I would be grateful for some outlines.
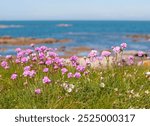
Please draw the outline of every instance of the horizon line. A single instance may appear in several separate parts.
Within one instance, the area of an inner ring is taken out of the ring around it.
[[[53,20],[45,19],[23,19],[25,20],[21,19],[16,19],[18,20],[0,20],[1,21],[150,21],[150,20],[131,20],[127,19],[129,20],[125,19],[124,20],[122,19],[81,19],[83,20],[79,19],[73,19],[75,20],[71,19],[63,19],[65,20],[59,19],[54,19],[56,20],[52,19]]]

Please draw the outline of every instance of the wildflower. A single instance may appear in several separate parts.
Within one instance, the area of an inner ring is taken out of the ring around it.
[[[71,58],[70,56],[70,61],[75,62],[77,62],[78,58],[77,56],[72,56]]]
[[[15,62],[17,64],[21,62],[19,59],[16,59]]]
[[[78,72],[77,71],[74,75],[75,78],[80,78],[81,76],[82,75]]]
[[[35,94],[40,94],[41,93],[41,89],[37,88],[39,89],[35,89]]]
[[[96,57],[98,52],[95,50],[91,50],[91,51],[88,55],[88,57]]]
[[[61,70],[62,74],[64,74],[69,71],[65,68],[62,68]]]
[[[6,61],[2,61],[1,64],[2,67],[4,68],[8,66],[8,63]]]
[[[46,75],[43,79],[43,83],[46,84],[51,83],[51,81]]]
[[[11,79],[14,80],[16,79],[18,75],[15,73],[11,75]]]
[[[12,57],[12,55],[8,55],[7,54],[6,59],[11,59]]]
[[[145,54],[144,53],[143,51],[139,51],[138,54],[139,57],[141,57]]]
[[[101,56],[104,57],[109,57],[111,54],[111,52],[109,51],[102,51]]]
[[[16,48],[15,50],[16,52],[20,52],[21,50],[21,48]]]
[[[48,52],[48,56],[53,57],[57,57],[58,56],[57,53],[53,52]]]
[[[121,51],[120,47],[118,46],[117,46],[113,48],[113,51],[116,53],[120,53]]]
[[[28,62],[28,58],[26,57],[22,57],[21,59],[21,63],[27,63]]]
[[[32,78],[33,77],[35,76],[36,72],[33,70],[29,71],[31,70],[26,70],[23,72],[23,76],[26,77],[27,77],[27,76]]]
[[[76,68],[77,71],[82,72],[85,70],[85,67],[80,65],[79,64]]]
[[[134,56],[128,56],[128,63],[129,65],[134,64]]]
[[[66,91],[70,93],[71,92],[72,92],[75,87],[73,84],[71,84],[63,83],[62,86]]]
[[[47,65],[51,65],[53,63],[52,60],[48,59],[49,60],[46,60],[45,64]]]
[[[37,57],[33,57],[32,60],[32,61],[36,61],[37,59]]]
[[[73,76],[74,75],[70,72],[67,74],[68,78],[72,78]]]
[[[28,71],[32,68],[30,66],[26,66],[25,68],[24,66],[24,71]]]
[[[47,73],[49,69],[50,68],[45,68],[44,67],[43,72]]]
[[[128,46],[127,45],[126,43],[122,43],[121,46],[122,49],[124,49]]]
[[[31,70],[29,74],[29,78],[30,76],[31,78],[35,76],[36,74],[35,70]]]
[[[34,47],[36,45],[32,43],[32,44],[29,45],[32,47]]]
[[[100,83],[100,87],[104,88],[105,86],[105,84],[104,83]]]
[[[40,52],[42,53],[39,53],[39,59],[41,60],[45,58],[45,57],[44,53]]]

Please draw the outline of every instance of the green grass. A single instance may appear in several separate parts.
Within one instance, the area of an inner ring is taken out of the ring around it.
[[[0,67],[0,75],[3,75],[0,79],[0,108],[17,108],[15,109],[22,108],[41,108],[64,109],[62,108],[68,109],[72,109],[83,108],[89,109],[112,108],[118,108],[122,109],[133,108],[150,108],[150,93],[146,93],[145,91],[150,91],[150,80],[145,76],[145,72],[149,72],[150,68],[142,66],[131,66],[117,67],[106,69],[98,69],[88,68],[89,74],[87,75],[82,75],[82,77],[78,79],[73,78],[68,80],[67,75],[63,76],[60,71],[61,70],[55,71],[50,67],[51,72],[47,73],[42,73],[43,66],[37,67],[36,68],[37,64],[32,65],[37,69],[38,67],[38,72],[34,78],[26,78],[22,76],[23,70],[24,65],[18,65],[14,64],[10,69],[6,70]],[[64,83],[75,84],[75,87],[71,93],[67,92],[61,85]],[[42,84],[42,77],[47,76],[52,80],[52,84]],[[15,80],[11,80],[10,77],[15,71],[20,76]],[[42,92],[39,94],[35,94],[34,90],[37,88],[40,88]],[[69,66],[68,71],[73,71],[75,70]],[[101,83],[104,83],[105,87],[100,86]]]

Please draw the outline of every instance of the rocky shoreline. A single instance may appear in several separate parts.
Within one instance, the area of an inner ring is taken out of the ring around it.
[[[138,42],[142,40],[141,39],[146,41],[150,41],[150,34],[135,34],[131,35],[126,35],[127,38],[129,38],[133,39],[134,42]]]
[[[5,37],[0,37],[0,45],[3,45],[1,44],[6,45],[23,45],[38,44],[42,44],[51,43],[49,44],[54,43],[63,43],[72,41],[69,39],[62,39],[48,38],[40,39],[42,38],[27,38],[23,37],[15,38],[8,36],[3,36]]]

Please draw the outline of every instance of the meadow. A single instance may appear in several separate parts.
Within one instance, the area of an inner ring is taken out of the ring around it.
[[[136,61],[136,57],[132,56],[124,57],[123,51],[127,48],[127,43],[123,43],[119,46],[114,47],[111,49],[100,52],[93,50],[89,53],[87,57],[83,57],[84,60],[81,65],[79,61],[81,57],[72,56],[67,59],[61,57],[57,54],[57,50],[43,46],[39,47],[35,47],[34,44],[31,44],[32,49],[22,49],[18,48],[16,49],[17,55],[15,56],[8,55],[5,57],[1,58],[0,65],[0,108],[13,108],[17,109],[19,108],[23,109],[28,108],[38,109],[36,108],[59,109],[90,109],[117,108],[124,109],[139,108],[146,109],[150,108],[150,67],[144,64],[144,53],[141,51],[138,52],[138,57],[140,60]],[[98,65],[92,68],[92,64],[98,61]],[[105,59],[106,63],[103,63]]]

